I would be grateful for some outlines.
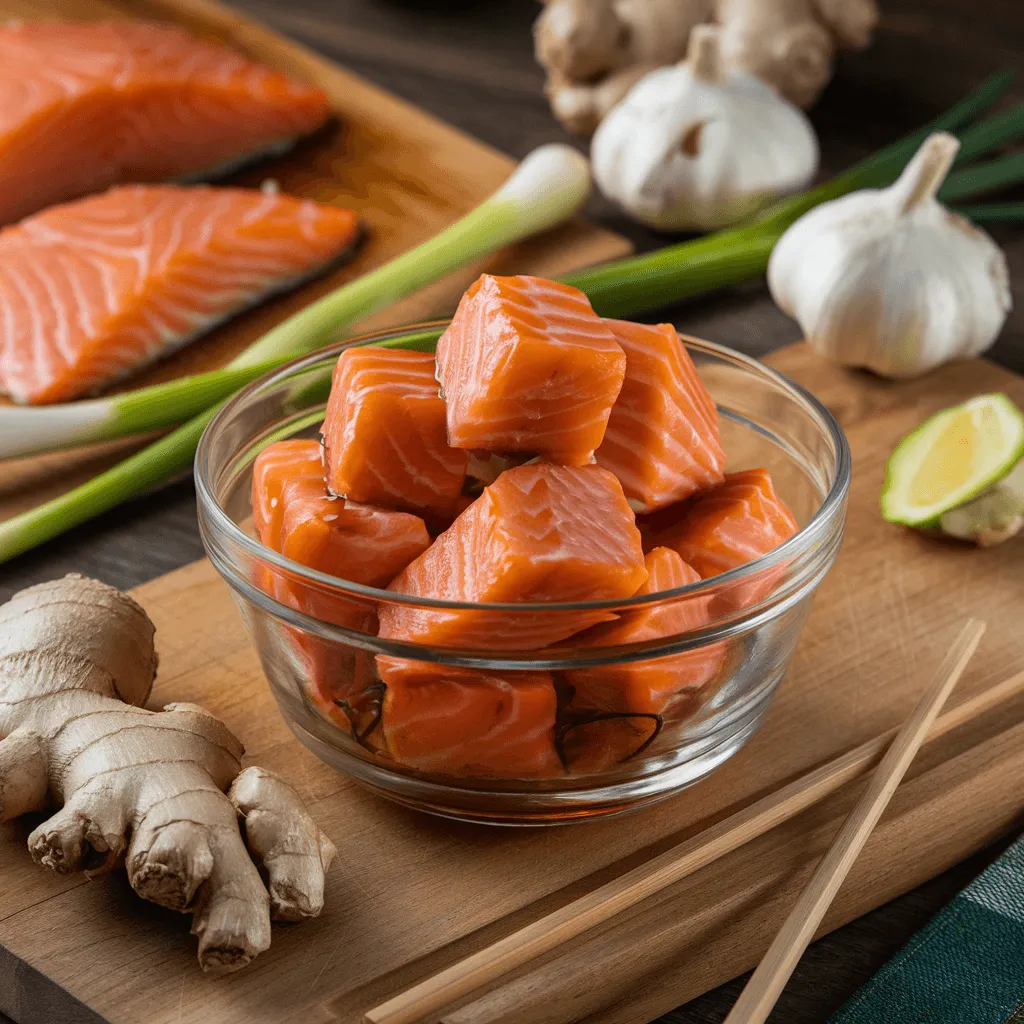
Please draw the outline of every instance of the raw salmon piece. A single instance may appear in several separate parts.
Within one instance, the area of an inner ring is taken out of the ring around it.
[[[260,542],[302,565],[351,582],[378,587],[384,586],[431,544],[423,519],[410,514],[371,507],[328,495],[324,481],[319,445],[316,441],[290,440],[271,444],[254,461],[252,502],[256,532]],[[268,570],[273,577],[274,596],[301,611],[334,624],[356,628],[374,611],[370,604],[340,597],[331,587],[315,585],[278,569]]]
[[[475,603],[563,602],[626,598],[646,579],[639,530],[615,476],[596,466],[576,468],[534,463],[503,472],[430,548],[393,581],[388,590],[416,597]],[[424,643],[510,650],[539,649],[615,615],[590,611],[557,611],[513,614],[486,610],[442,611],[391,604],[380,604],[380,636]]]
[[[302,659],[311,698],[321,714],[352,735],[355,741],[373,750],[382,750],[384,743],[381,728],[381,717],[385,686],[376,676],[373,656],[367,652],[336,644],[330,648],[317,637],[302,633],[304,643],[296,645]]]
[[[573,465],[587,465],[602,440],[612,406],[622,386],[627,358],[608,327],[594,312],[586,296],[576,288],[534,277],[498,277],[484,274],[465,293],[450,325],[437,343],[437,371],[447,405],[448,442],[456,447],[508,453],[521,452],[544,455],[553,461]]]
[[[41,403],[60,401],[95,391],[186,344],[226,318],[321,271],[349,250],[357,234],[356,216],[349,210],[252,190],[163,186],[124,186],[99,196],[51,209],[0,232],[0,296],[5,312],[0,324],[0,383],[18,402]]]
[[[797,532],[797,521],[776,492],[766,469],[752,469],[726,475],[724,483],[718,487],[696,496],[680,506],[678,523],[662,531],[657,537],[657,543],[672,548],[705,579],[741,566],[771,551]],[[778,584],[782,570],[777,568],[749,582],[735,586],[720,596],[718,602],[722,609],[737,609],[758,602]]]
[[[319,481],[324,492],[326,488],[321,446],[316,440],[293,439],[273,443],[265,448],[257,457],[253,465],[252,502],[254,525],[257,536],[263,544],[277,551],[281,551],[281,530],[286,505],[281,501],[285,485],[298,480]]]
[[[260,541],[302,565],[352,582],[382,587],[431,543],[423,520],[409,514],[373,508],[327,495],[316,441],[284,441],[270,446],[259,455],[254,466],[254,519]],[[297,656],[312,699],[334,722],[351,721],[354,736],[362,743],[374,728],[372,660],[353,648],[286,624],[285,630]],[[264,566],[260,586],[280,602],[314,618],[363,633],[375,632],[376,606],[369,600],[342,596],[337,590],[275,567]]]
[[[547,778],[563,774],[555,746],[557,699],[551,676],[543,672],[500,674],[378,657],[378,668],[386,686],[382,716],[383,735],[387,750],[398,763],[425,772],[493,778]]]
[[[167,25],[125,20],[112,22],[37,21],[11,22],[0,31],[0,224],[14,221],[52,204],[104,189],[115,183],[197,179],[225,171],[260,155],[283,152],[299,137],[318,129],[330,114],[325,94],[252,62],[237,53]]]
[[[327,496],[321,481],[300,480],[285,486],[282,498],[285,507],[281,531],[281,553],[302,565],[351,582],[378,587],[385,586],[430,545],[430,539],[423,520],[411,514],[376,508]],[[373,608],[368,603],[339,597],[333,590],[304,581],[281,579],[277,597],[312,616],[339,625],[359,628]]]
[[[717,410],[675,328],[669,324],[652,326],[621,321],[605,320],[626,355],[626,371],[622,389],[612,409],[604,439],[594,456],[600,465],[617,475],[636,512],[649,512],[689,497],[693,493],[722,483],[726,457],[720,438]]]
[[[704,648],[645,661],[606,666],[565,673],[575,692],[571,702],[571,708],[631,714],[661,715],[671,700],[683,690],[696,690],[708,683],[718,672],[724,659],[724,645],[720,643]],[[620,622],[596,629],[589,639],[594,646],[609,647],[655,640],[702,628],[711,622],[710,596],[693,596],[623,612]],[[673,550],[659,546],[644,559],[649,578],[638,590],[637,595],[649,595],[700,582],[701,576]]]
[[[608,770],[638,755],[650,746],[661,730],[661,718],[652,714],[629,714],[594,711],[590,712],[571,712],[569,718],[556,727],[556,748],[563,765],[571,774],[589,774]]]
[[[325,443],[328,485],[333,492],[360,502],[443,514],[454,509],[465,481],[468,452],[448,447],[444,401],[440,398],[432,354],[368,346],[345,350],[340,357],[335,370],[322,433]]]

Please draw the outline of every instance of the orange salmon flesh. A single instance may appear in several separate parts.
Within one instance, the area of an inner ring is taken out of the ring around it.
[[[651,512],[721,483],[726,459],[720,439],[717,410],[675,328],[670,323],[653,326],[610,320],[606,322],[627,356],[624,385],[612,409],[604,438],[596,453],[596,462],[616,475],[637,512]]]
[[[123,186],[98,196],[48,210],[0,232],[0,296],[6,313],[0,322],[0,386],[18,402],[35,404],[63,401],[97,391],[182,346],[230,316],[318,272],[347,252],[356,238],[357,220],[350,210],[253,190],[205,187]]]
[[[126,182],[157,182],[208,176],[257,156],[285,150],[299,137],[317,130],[330,117],[327,95],[212,42],[192,36],[176,27],[136,20],[93,22],[29,20],[0,26],[0,77],[4,100],[0,112],[0,224],[9,223],[51,205]]]
[[[439,396],[434,357],[427,353],[367,346],[343,351],[334,372],[331,393],[322,430],[325,445],[328,485],[333,492],[361,502],[443,514],[455,509],[465,480],[468,452],[448,447],[444,402]]]
[[[389,590],[418,597],[471,603],[552,602],[616,599],[631,596],[646,578],[640,536],[618,480],[597,465],[577,468],[538,463],[507,470],[417,559],[391,583]],[[490,611],[433,611],[394,604],[380,606],[380,636],[424,643],[509,650],[529,650],[544,647],[609,617],[605,612],[537,613],[517,616]]]
[[[607,325],[595,314],[586,296],[575,288],[538,278],[483,275],[463,296],[453,320],[437,344],[437,373],[446,402],[449,443],[456,447],[496,452],[540,454],[557,463],[586,465],[603,438],[609,415],[624,380],[626,357]]]

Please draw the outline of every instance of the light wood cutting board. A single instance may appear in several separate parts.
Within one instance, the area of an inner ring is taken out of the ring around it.
[[[131,388],[221,366],[276,323],[345,281],[358,277],[430,237],[473,208],[501,184],[515,164],[508,157],[306,49],[210,0],[0,0],[0,21],[12,18],[64,17],[88,20],[131,17],[168,21],[236,48],[254,59],[320,86],[330,97],[338,119],[281,159],[267,160],[229,179],[231,183],[255,187],[268,178],[276,179],[286,192],[355,209],[369,232],[356,258],[318,281],[249,312],[126,383]],[[376,329],[421,320],[453,308],[468,284],[484,269],[502,273],[524,272],[552,276],[629,253],[631,246],[625,238],[578,219],[562,228],[518,245],[451,276],[365,320],[359,328]],[[0,521],[76,485],[139,446],[130,440],[49,456],[0,463]]]
[[[340,851],[320,920],[274,930],[273,947],[244,972],[221,979],[200,974],[186,919],[137,900],[121,875],[94,880],[57,877],[33,865],[24,846],[31,822],[0,826],[0,1010],[19,1024],[105,1019],[118,1024],[268,1024],[289,1021],[356,1023],[362,1011],[417,980],[699,829],[736,806],[894,725],[912,708],[945,649],[969,614],[989,620],[989,631],[960,688],[961,696],[1024,670],[1024,543],[983,551],[931,541],[882,522],[876,508],[885,460],[896,440],[932,411],[982,391],[1003,390],[1024,405],[1024,380],[981,360],[948,366],[920,381],[896,385],[835,368],[795,345],[768,360],[817,393],[843,421],[855,456],[847,538],[836,567],[821,587],[792,665],[761,730],[742,752],[706,781],[670,800],[627,817],[547,830],[492,829],[448,823],[390,805],[322,765],[293,738],[279,717],[225,586],[205,561],[139,587],[135,594],[157,622],[161,669],[152,704],[192,700],[214,710],[244,741],[252,760],[282,773],[295,784]],[[857,792],[854,787],[686,880],[443,1019],[455,1024],[648,1020],[756,963]],[[1024,699],[925,749],[833,908],[825,927],[834,927],[934,875],[1007,829],[1021,809],[1024,762]]]

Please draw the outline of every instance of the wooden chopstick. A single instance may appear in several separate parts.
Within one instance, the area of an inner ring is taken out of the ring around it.
[[[863,744],[808,773],[661,854],[425,980],[368,1011],[364,1017],[365,1024],[413,1024],[595,926],[785,822],[842,788],[877,763],[897,733],[893,730]],[[958,703],[935,722],[927,738],[936,740],[1024,692],[1024,671]]]
[[[850,814],[726,1019],[724,1024],[764,1024],[800,958],[812,939],[826,912],[905,774],[939,712],[976,650],[985,630],[985,623],[972,619],[966,625],[940,666],[933,682],[900,730],[870,780],[866,790]]]

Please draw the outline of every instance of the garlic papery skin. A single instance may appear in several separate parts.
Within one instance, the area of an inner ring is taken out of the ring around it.
[[[655,228],[674,230],[708,230],[728,226],[748,216],[776,196],[803,188],[814,176],[818,162],[818,141],[807,117],[768,86],[747,73],[726,68],[721,59],[718,28],[702,24],[692,30],[687,61],[676,66],[660,68],[645,75],[605,117],[594,136],[591,151],[592,172],[601,191],[637,219]]]
[[[847,366],[866,368],[888,378],[916,377],[948,361],[979,355],[994,342],[1011,308],[1008,267],[1003,253],[987,234],[944,207],[934,198],[959,148],[956,138],[936,132],[924,142],[897,182],[888,189],[860,191],[818,206],[793,224],[777,243],[769,261],[768,284],[778,306],[798,321],[812,350]]]

